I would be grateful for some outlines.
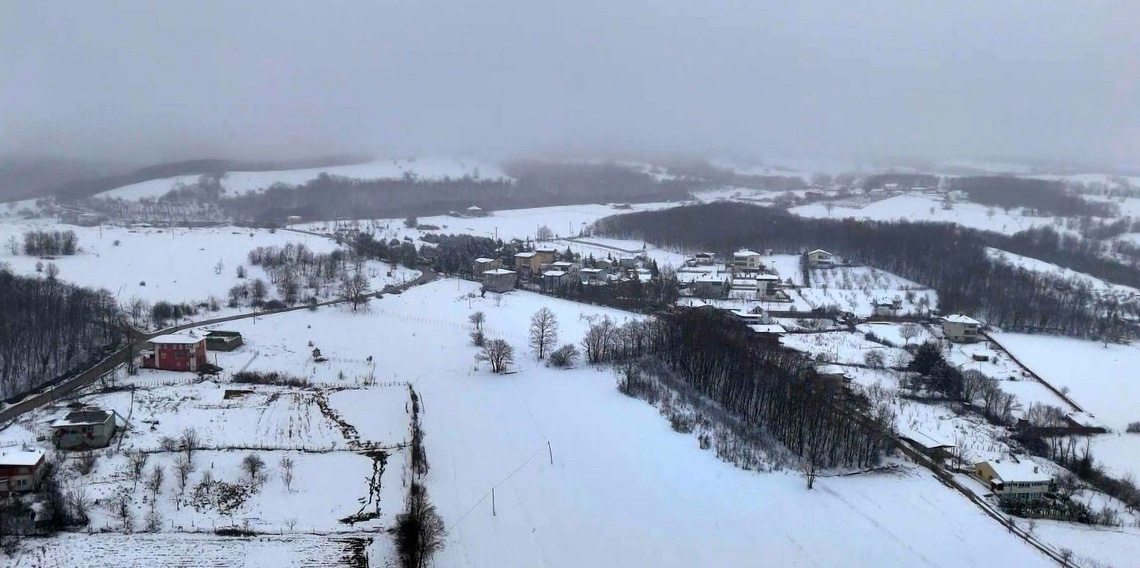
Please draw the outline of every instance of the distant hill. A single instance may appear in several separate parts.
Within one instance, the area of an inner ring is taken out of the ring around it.
[[[49,193],[61,198],[70,200],[86,198],[105,191],[132,184],[144,182],[150,180],[185,175],[220,174],[229,171],[260,171],[281,170],[348,165],[368,161],[368,157],[342,155],[307,159],[272,161],[245,161],[218,159],[201,159],[167,163],[141,168],[128,173],[94,178],[81,179],[67,182],[54,187]]]
[[[50,157],[0,157],[0,201],[31,198],[52,194],[59,186],[81,180],[96,178],[112,175],[128,170],[129,166],[118,165]]]

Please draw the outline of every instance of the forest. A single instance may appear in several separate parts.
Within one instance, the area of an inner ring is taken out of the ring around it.
[[[643,239],[658,245],[688,250],[709,250],[725,255],[743,246],[796,254],[811,248],[825,248],[848,261],[874,266],[937,290],[942,313],[970,313],[1006,329],[1056,333],[1081,337],[1118,338],[1127,332],[1122,319],[1136,309],[1097,299],[1086,285],[1047,273],[1028,271],[988,258],[985,247],[1000,245],[999,237],[948,224],[916,222],[878,222],[801,218],[781,210],[734,203],[717,203],[607,217],[596,224],[599,234],[624,239]]]
[[[971,177],[952,178],[948,180],[948,189],[968,192],[971,201],[978,203],[1007,209],[1017,207],[1027,208],[1043,216],[1085,216],[1108,217],[1117,215],[1117,207],[1109,203],[1088,201],[1079,196],[1069,194],[1062,182],[1038,179],[1003,176],[977,176]]]
[[[593,322],[583,341],[583,350],[589,363],[616,363],[624,367],[619,389],[634,396],[651,385],[641,373],[656,373],[662,363],[700,396],[713,400],[733,417],[773,438],[803,460],[812,476],[816,469],[874,467],[890,447],[895,415],[885,406],[877,406],[861,396],[849,393],[840,384],[817,376],[813,362],[798,352],[756,343],[745,325],[722,311],[710,308],[681,309],[652,319],[617,326],[607,318]]]
[[[107,291],[86,289],[63,283],[55,279],[18,276],[0,266],[0,398],[6,399],[45,384],[88,363],[103,353],[104,349],[116,346],[122,339],[121,318],[114,299]]]

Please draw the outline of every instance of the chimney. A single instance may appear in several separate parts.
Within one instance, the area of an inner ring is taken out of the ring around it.
[[[1038,472],[1038,467],[1036,466],[1034,466],[1033,471],[1036,475]]]

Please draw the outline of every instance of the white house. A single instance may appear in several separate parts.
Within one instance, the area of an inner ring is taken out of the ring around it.
[[[759,270],[761,257],[760,253],[746,249],[741,249],[733,254],[733,268],[739,270]]]
[[[836,266],[836,257],[831,253],[821,249],[816,249],[807,253],[808,264],[810,268],[828,268]]]
[[[979,334],[980,322],[974,319],[964,315],[959,314],[949,316],[942,318],[942,328],[943,336],[948,340],[954,342],[963,343],[976,342],[979,338]]]
[[[1023,500],[1028,500],[1042,497],[1050,488],[1052,476],[1031,460],[1027,459],[1020,462],[1010,459],[1003,459],[979,462],[975,465],[974,474],[981,481],[988,484],[991,491],[998,497]]]

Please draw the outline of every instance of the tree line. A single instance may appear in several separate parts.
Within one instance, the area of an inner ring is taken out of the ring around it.
[[[1090,201],[1068,192],[1063,182],[1048,180],[1007,176],[973,176],[969,177],[952,178],[947,181],[947,187],[952,190],[965,191],[973,202],[1009,209],[1015,207],[1023,207],[1032,210],[1041,216],[1083,216],[1110,217],[1118,214],[1118,207],[1110,203]]]
[[[73,255],[78,251],[78,238],[73,230],[64,231],[26,231],[23,236],[23,253],[30,256],[50,256]],[[14,239],[9,244],[12,254],[17,254],[17,249]]]
[[[608,217],[597,222],[598,233],[613,237],[642,239],[663,246],[728,254],[742,246],[763,247],[786,253],[799,253],[807,248],[824,248],[848,260],[880,268],[938,291],[940,311],[969,313],[1006,328],[1088,337],[1118,338],[1131,332],[1123,322],[1138,309],[1133,305],[1116,305],[1112,299],[1099,299],[1085,283],[1050,273],[1028,271],[988,257],[986,247],[1006,244],[1000,237],[948,224],[921,222],[882,222],[801,218],[782,210],[734,203],[715,203]]]
[[[757,343],[745,325],[722,311],[710,308],[682,309],[648,320],[635,320],[619,326],[607,317],[593,322],[581,344],[588,363],[618,363],[624,366],[618,389],[632,395],[645,386],[638,369],[651,370],[660,363],[681,378],[701,396],[709,398],[742,423],[765,432],[804,461],[811,483],[817,469],[868,467],[876,465],[891,446],[895,417],[888,407],[876,404],[815,373],[814,364],[803,353]]]
[[[58,280],[19,276],[0,266],[0,397],[6,398],[35,389],[89,362],[102,353],[103,349],[116,346],[122,338],[119,313],[114,298],[106,290],[92,290],[63,283]]]

